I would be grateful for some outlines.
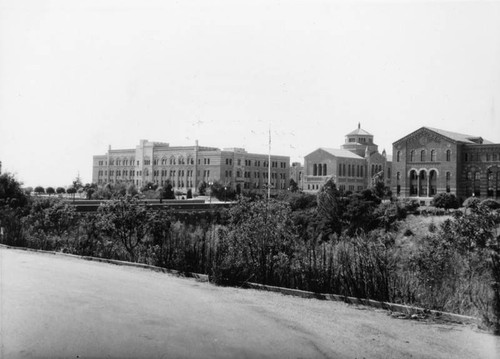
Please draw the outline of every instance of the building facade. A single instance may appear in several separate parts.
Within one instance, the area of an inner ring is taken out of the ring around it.
[[[304,172],[304,168],[300,162],[293,162],[290,167],[290,180],[294,180],[299,190],[303,190],[304,187],[303,182]]]
[[[171,146],[167,143],[141,140],[139,145],[134,149],[119,149],[113,150],[110,146],[106,154],[93,156],[93,174],[92,181],[97,184],[116,183],[134,184],[139,188],[148,183],[155,183],[162,186],[169,181],[176,190],[185,191],[189,189],[195,192],[202,181],[208,184],[217,181],[224,185],[237,190],[255,190],[267,188],[269,155],[248,153],[242,148],[219,149],[214,147],[202,147],[196,142],[195,146]],[[286,156],[275,156],[271,155],[271,191],[275,192],[286,189],[289,182],[290,171],[289,166],[290,158]]]
[[[354,192],[360,191],[369,187],[377,180],[383,181],[385,185],[390,187],[391,173],[391,160],[386,154],[385,150],[380,154],[378,150],[378,146],[373,142],[374,136],[365,130],[358,123],[358,128],[345,136],[345,142],[340,149],[320,148],[305,156],[303,188],[307,192],[317,192],[327,180],[333,177],[337,186],[341,190]]]
[[[452,193],[461,198],[469,197],[473,195],[482,198],[500,198],[500,144],[494,144],[480,137],[457,133],[429,127],[423,127],[393,143],[393,152],[394,156],[392,186],[393,193],[402,197],[432,197],[436,194],[445,192]]]

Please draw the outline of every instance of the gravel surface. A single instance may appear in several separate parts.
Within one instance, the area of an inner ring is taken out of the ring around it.
[[[500,338],[462,325],[432,323],[421,321],[393,319],[387,312],[371,308],[351,306],[343,303],[299,298],[256,290],[221,287],[138,268],[120,266],[55,255],[0,248],[0,358],[468,358],[500,358]]]

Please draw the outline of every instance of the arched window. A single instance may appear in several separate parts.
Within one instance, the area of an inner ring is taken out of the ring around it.
[[[342,164],[339,163],[338,168],[338,175],[341,176],[342,176]]]
[[[450,161],[451,159],[451,152],[452,151],[448,150],[446,152],[446,161]]]
[[[414,151],[413,149],[410,153],[410,162],[414,162]]]
[[[422,162],[426,160],[426,154],[425,150],[421,150],[420,155],[420,161],[422,161]]]
[[[446,172],[446,192],[449,193],[450,193],[451,189],[450,190],[451,174],[450,172]]]
[[[399,151],[397,151],[397,162],[400,162],[400,156],[401,152]]]
[[[317,164],[313,164],[313,176],[317,176]]]
[[[327,174],[327,165],[325,164],[323,164],[323,175],[326,176]]]
[[[323,174],[322,167],[323,169],[322,164],[318,164],[318,176],[322,176]]]
[[[433,150],[431,150],[431,162],[434,162],[436,160],[435,156],[436,152],[433,148]]]

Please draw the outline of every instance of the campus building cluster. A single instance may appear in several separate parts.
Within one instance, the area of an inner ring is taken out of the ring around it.
[[[359,123],[357,128],[345,136],[345,143],[339,148],[320,147],[304,157],[304,164],[297,162],[290,163],[290,157],[271,155],[269,163],[269,155],[248,153],[242,148],[219,149],[215,147],[191,146],[171,146],[167,143],[151,142],[143,139],[135,149],[108,149],[107,154],[93,157],[93,182],[98,184],[113,183],[132,183],[139,187],[149,183],[164,185],[168,180],[175,189],[185,191],[189,189],[196,191],[201,182],[209,184],[217,181],[223,185],[238,190],[263,190],[267,188],[269,164],[271,168],[271,189],[273,193],[288,189],[292,178],[301,191],[313,193],[318,192],[328,179],[333,178],[339,189],[354,192],[368,188],[378,181],[382,181],[396,196],[429,198],[438,193],[448,192],[463,198],[471,196],[500,198],[500,144],[494,144],[482,138],[428,127],[423,127],[393,143],[393,158],[384,151],[380,152],[372,134],[362,129]]]
[[[171,146],[167,143],[153,142],[146,140],[141,140],[139,145],[134,149],[113,149],[109,148],[106,154],[93,157],[93,183],[101,184],[110,183],[120,183],[133,184],[140,188],[148,183],[153,183],[163,186],[169,181],[175,190],[186,191],[190,189],[194,192],[202,182],[209,184],[217,181],[223,185],[236,190],[255,190],[267,188],[269,155],[248,153],[242,148],[219,149],[215,147],[209,147],[199,146],[197,141],[194,146]],[[270,160],[271,192],[287,189],[290,176],[290,157],[271,155]]]

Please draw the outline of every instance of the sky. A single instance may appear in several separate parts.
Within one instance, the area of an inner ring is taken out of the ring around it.
[[[345,142],[345,135],[359,126],[373,134],[380,151],[392,152],[392,143],[423,126],[476,135],[500,144],[500,2],[472,1],[413,1],[221,0],[66,0],[52,1],[0,0],[0,158],[3,171],[12,173],[27,186],[68,186],[78,174],[85,184],[92,179],[92,156],[105,154],[108,148],[135,148],[141,139],[166,142],[173,146],[201,145],[219,147],[244,147],[248,152],[267,153],[269,127],[271,131],[273,154],[290,156],[291,161],[303,162],[303,157],[319,147],[339,148]]]

